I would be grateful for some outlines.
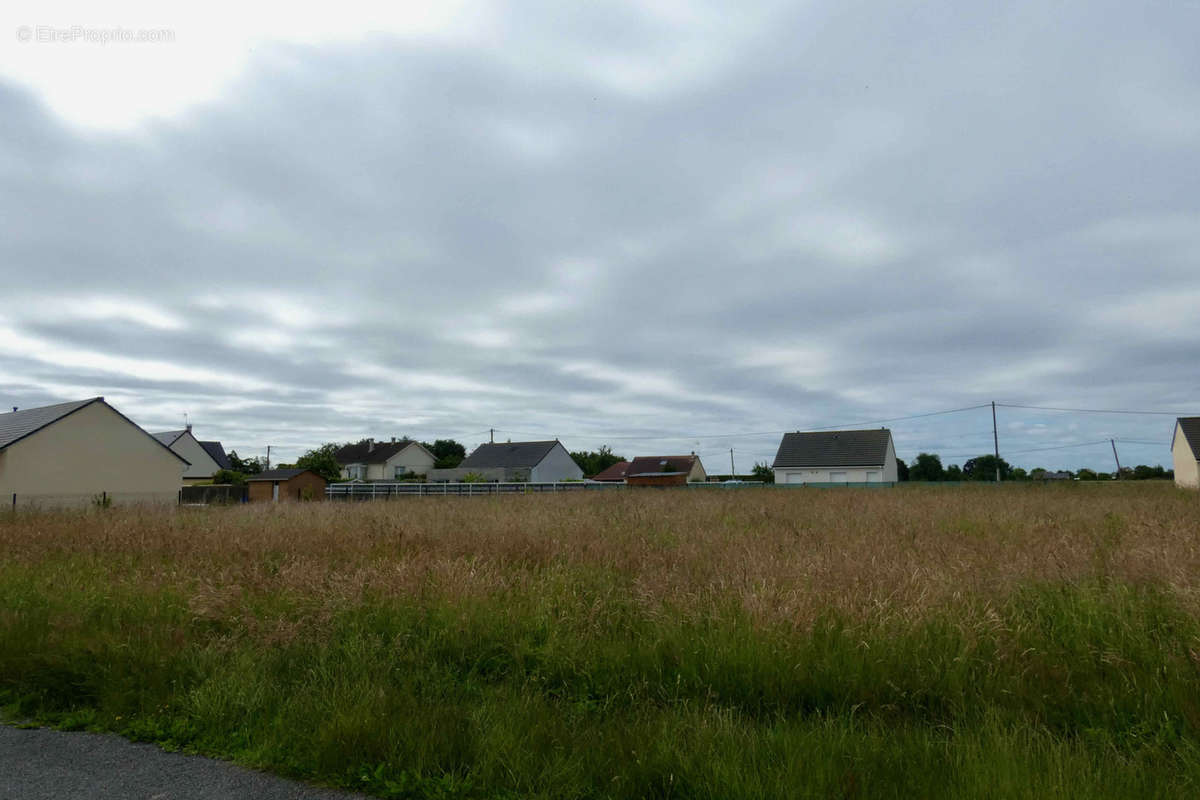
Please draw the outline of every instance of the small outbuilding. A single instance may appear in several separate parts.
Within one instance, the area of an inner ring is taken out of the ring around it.
[[[889,428],[865,430],[800,432],[784,434],[773,464],[776,484],[839,483],[888,483],[898,481],[898,469],[893,440]]]
[[[1173,466],[1176,485],[1185,488],[1200,489],[1200,417],[1182,417],[1177,419],[1172,439]]]
[[[164,504],[177,502],[182,476],[190,463],[104,401],[103,396],[0,414],[0,501],[15,506],[50,506],[83,505],[93,502],[130,502]]]
[[[268,470],[246,478],[249,489],[248,498],[250,502],[272,502],[306,500],[324,500],[327,483],[326,479],[311,469],[292,468]]]

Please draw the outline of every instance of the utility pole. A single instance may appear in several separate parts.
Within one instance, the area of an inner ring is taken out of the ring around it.
[[[731,480],[735,479],[736,475],[736,471],[734,465],[734,454],[733,448],[730,449],[731,465]]]
[[[270,469],[270,457],[271,445],[267,445],[266,456],[266,464],[265,469],[268,470]]]
[[[1116,462],[1117,470],[1116,479],[1120,480],[1121,474],[1121,466],[1119,461],[1119,457],[1115,445],[1115,440],[1110,438],[1110,442],[1114,454],[1114,458]]]
[[[489,442],[494,444],[494,428],[490,428],[492,429],[489,429]]]
[[[993,421],[994,449],[995,460],[995,479],[998,484],[1001,480],[1000,463],[998,449],[998,437],[996,421],[995,401],[991,402]]]

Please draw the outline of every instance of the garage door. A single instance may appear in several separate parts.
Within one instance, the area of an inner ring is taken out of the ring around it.
[[[793,484],[799,484],[804,482],[803,473],[787,473],[786,478],[786,483]]]
[[[882,478],[880,471],[866,471],[866,482],[870,483],[875,482],[881,482]]]
[[[831,471],[829,474],[829,481],[835,483],[847,482],[847,473],[844,471]]]

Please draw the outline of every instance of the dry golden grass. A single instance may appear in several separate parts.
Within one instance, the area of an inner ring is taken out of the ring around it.
[[[306,598],[309,606],[339,607],[367,596],[469,598],[502,596],[564,573],[601,570],[647,614],[704,615],[732,600],[759,621],[803,626],[830,609],[850,617],[912,618],[963,598],[999,597],[1016,584],[1111,577],[1136,585],[1151,581],[1171,591],[1191,610],[1200,610],[1200,496],[1160,483],[1122,485],[966,487],[881,490],[767,490],[641,491],[473,498],[405,498],[380,502],[265,505],[162,511],[143,509],[18,514],[0,518],[0,550],[11,564],[36,564],[67,558],[102,563],[116,581],[187,591],[196,615],[219,617],[247,594]]]
[[[109,730],[395,797],[729,797],[1196,796],[1200,771],[1200,496],[1159,482],[1119,485],[909,487],[874,490],[705,489],[244,506],[0,514],[0,711],[56,724]]]

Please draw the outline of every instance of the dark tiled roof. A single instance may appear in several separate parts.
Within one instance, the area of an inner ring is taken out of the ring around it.
[[[1200,460],[1200,417],[1182,417],[1177,419],[1178,425],[1182,432],[1193,454]]]
[[[0,450],[32,433],[94,402],[103,400],[103,398],[97,397],[86,400],[64,403],[0,414]]]
[[[698,460],[698,456],[692,455],[685,456],[669,456],[637,457],[630,462],[626,476],[643,475],[654,473],[679,472],[687,473],[691,471],[694,463]]]
[[[359,442],[346,445],[336,451],[335,457],[340,465],[355,464],[372,464],[383,463],[407,447],[412,444],[420,444],[410,439],[405,439],[394,442],[374,442],[373,450],[368,440],[364,440]]]
[[[281,481],[288,480],[310,470],[299,468],[286,468],[284,469],[276,469],[264,471],[260,473],[246,477],[247,482],[262,481]]]
[[[630,462],[625,461],[621,461],[612,465],[591,478],[597,481],[619,481],[625,478]]]
[[[556,439],[550,441],[494,443],[482,444],[460,464],[458,468],[532,468],[541,462],[558,443]]]
[[[231,464],[220,442],[218,441],[199,441],[200,445],[218,465],[222,469],[232,469]]]
[[[180,430],[152,433],[151,435],[165,446],[170,447],[179,438],[188,432],[186,428]]]
[[[787,433],[783,437],[773,464],[774,468],[799,467],[884,466],[890,434],[890,430],[883,428],[870,430],[803,432]]]
[[[143,434],[161,443],[156,436],[150,434],[104,401],[104,397],[95,397],[86,400],[64,403],[0,414],[0,450],[53,423],[95,402],[104,404],[119,417],[127,422]],[[191,463],[163,444],[165,449],[185,464]]]

